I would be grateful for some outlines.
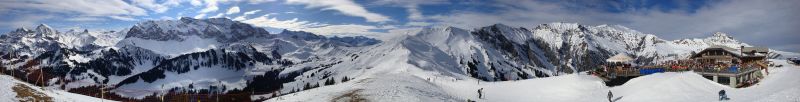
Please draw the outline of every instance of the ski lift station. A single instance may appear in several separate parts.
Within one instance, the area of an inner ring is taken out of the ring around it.
[[[639,66],[632,62],[636,59],[623,54],[618,54],[607,59],[602,68],[595,71],[594,74],[605,78],[609,80],[612,80],[618,77],[627,78],[663,72],[669,72],[692,71],[697,73],[708,79],[718,83],[732,87],[745,87],[753,84],[763,77],[761,70],[767,70],[766,58],[769,51],[767,48],[745,47],[741,47],[737,50],[729,47],[719,46],[712,46],[693,54],[687,59],[667,61],[656,65],[648,66]]]

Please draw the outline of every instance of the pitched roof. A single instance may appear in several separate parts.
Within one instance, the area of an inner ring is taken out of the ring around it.
[[[729,47],[723,46],[719,46],[713,45],[709,47],[691,56],[691,58],[695,58],[700,56],[699,55],[707,51],[714,50],[721,50],[729,53],[736,57],[742,57],[742,56],[738,50],[736,49],[734,49]]]
[[[768,48],[760,47],[743,47],[742,50],[742,52],[748,53],[751,52],[764,53],[768,53],[769,51],[769,49]]]
[[[634,59],[622,53],[621,53],[619,54],[618,54],[614,56],[613,56],[606,60],[608,62],[627,62],[632,60]]]

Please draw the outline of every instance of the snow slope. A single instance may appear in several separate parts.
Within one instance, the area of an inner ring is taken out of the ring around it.
[[[78,94],[71,93],[58,89],[53,89],[48,87],[42,88],[23,82],[6,75],[0,75],[0,101],[6,102],[25,101],[17,97],[17,93],[11,88],[17,85],[22,85],[31,89],[38,93],[43,93],[44,96],[51,97],[53,102],[101,102],[99,101],[108,102],[114,102],[114,101],[97,98]],[[26,100],[29,101],[34,101],[32,100]]]
[[[151,40],[147,40],[139,38],[127,38],[120,41],[117,46],[119,47],[128,46],[134,46],[150,50],[157,53],[161,55],[169,56],[173,57],[188,53],[199,52],[217,48],[218,45],[222,45],[214,39],[204,39],[197,36],[187,36],[181,38],[186,40],[182,41],[177,41],[173,40],[165,41]]]
[[[528,102],[532,101],[551,102],[602,102],[607,101],[607,92],[612,91],[617,102],[699,102],[718,101],[717,91],[725,89],[733,102],[760,102],[764,101],[771,102],[785,102],[800,101],[800,80],[796,79],[800,77],[800,66],[789,65],[783,60],[771,60],[785,67],[770,68],[770,74],[757,85],[745,88],[732,88],[712,82],[693,72],[673,72],[653,74],[632,79],[628,83],[615,87],[606,87],[600,78],[582,74],[573,74],[558,76],[514,81],[494,82],[479,82],[473,79],[460,80],[427,71],[420,70],[407,65],[399,65],[386,69],[391,71],[385,73],[358,79],[344,83],[295,93],[268,100],[265,102],[292,102],[345,100],[354,98],[375,101],[409,102],[430,101],[459,101],[472,100],[494,102]],[[482,87],[485,94],[484,99],[479,99],[476,91]]]

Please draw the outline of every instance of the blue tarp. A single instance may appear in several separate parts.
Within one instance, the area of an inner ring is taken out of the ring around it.
[[[647,68],[645,69],[639,69],[639,73],[643,75],[652,74],[654,73],[665,72],[665,69],[663,68]]]
[[[728,71],[733,73],[737,72],[738,68],[738,66],[732,66],[728,68]]]

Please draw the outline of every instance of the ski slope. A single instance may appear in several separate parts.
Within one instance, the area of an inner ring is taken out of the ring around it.
[[[358,79],[344,83],[308,90],[286,95],[268,100],[265,102],[305,102],[362,100],[406,102],[451,102],[472,100],[490,102],[603,102],[608,101],[607,96],[608,91],[613,91],[615,102],[701,102],[718,101],[718,91],[725,89],[731,102],[791,102],[800,101],[800,76],[800,66],[789,65],[783,60],[770,60],[784,67],[770,67],[770,73],[759,83],[753,86],[745,88],[733,88],[715,83],[693,72],[670,72],[653,74],[632,79],[625,84],[614,87],[606,87],[600,78],[583,74],[575,74],[515,81],[491,82],[482,82],[472,79],[458,79],[419,69],[409,65],[395,63],[393,66],[385,66],[384,73],[377,73]],[[477,90],[483,87],[484,97],[479,100]]]

